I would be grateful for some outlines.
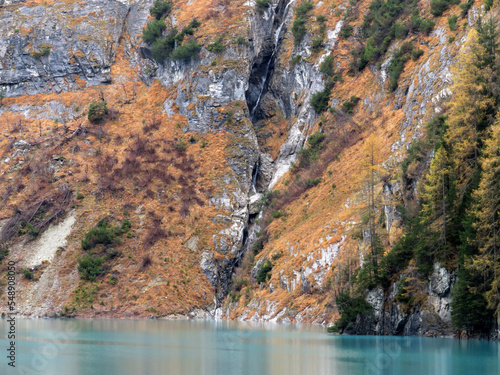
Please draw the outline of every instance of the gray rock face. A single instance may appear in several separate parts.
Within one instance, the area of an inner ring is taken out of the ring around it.
[[[138,49],[142,44],[142,30],[148,21],[149,11],[153,4],[154,0],[138,0],[133,3],[130,7],[128,15],[126,21],[124,25],[124,29],[128,35],[132,46]]]
[[[307,278],[304,274],[301,274],[301,291],[304,295],[304,293],[309,293],[311,290],[311,284]]]
[[[260,204],[263,197],[263,194],[260,194],[258,193],[251,196],[249,202],[249,214],[256,214],[260,212],[261,208],[261,204]]]
[[[188,124],[184,131],[211,132],[223,129],[237,137],[226,153],[226,158],[239,184],[238,196],[255,194],[254,188],[259,191],[269,190],[288,169],[297,156],[305,141],[310,128],[317,117],[309,104],[310,96],[323,88],[323,79],[318,67],[334,44],[340,30],[341,22],[335,32],[329,33],[324,54],[314,66],[304,62],[291,68],[288,61],[283,61],[279,53],[282,39],[292,36],[288,28],[293,18],[293,8],[297,2],[278,0],[262,16],[256,15],[250,18],[252,39],[250,47],[239,50],[228,48],[223,54],[222,62],[235,60],[239,62],[234,68],[210,67],[214,56],[204,50],[201,58],[188,63],[166,62],[159,68],[158,73],[163,85],[168,86],[178,83],[176,97],[165,102],[165,110],[169,115],[175,113],[174,102],[179,109],[179,113],[187,117]],[[247,215],[233,214],[231,225],[214,238],[215,250],[223,254],[233,254],[237,261],[228,260],[217,265],[219,271],[215,281],[217,294],[224,295],[225,280],[231,278],[233,264],[237,263],[245,250],[254,239],[254,225],[248,222],[249,216],[259,213],[253,203],[247,208],[247,202],[232,206],[233,212]],[[248,117],[255,123],[266,116],[269,107],[291,120],[288,139],[281,148],[277,162],[268,155],[260,152],[254,128]],[[227,114],[221,112],[219,108],[235,102],[246,103],[242,106],[233,107],[230,122]],[[312,53],[308,48],[308,38],[294,53],[308,56]],[[308,290],[310,284],[305,277],[302,284]],[[261,264],[257,264],[252,273],[254,278]],[[297,107],[295,103],[299,96],[303,105]]]
[[[390,232],[391,229],[395,224],[397,228],[401,220],[400,215],[394,205],[388,204],[390,205],[384,205],[383,208],[386,219],[386,223],[385,223],[387,231]],[[387,202],[393,202],[401,200],[401,187],[399,181],[392,184],[388,183],[384,185],[383,191],[385,198]]]
[[[91,0],[85,3],[58,3],[47,5],[14,5],[0,9],[0,84],[0,88],[7,97],[73,90],[78,89],[78,80],[83,80],[87,86],[91,86],[111,82],[109,74],[128,9],[126,5],[114,0],[99,1]]]
[[[443,267],[439,267],[436,263],[434,266],[434,271],[430,279],[429,286],[432,292],[438,296],[443,296],[447,295],[450,291],[451,281],[452,275]]]
[[[255,265],[252,269],[251,274],[254,279],[256,279],[259,271],[260,271],[262,265],[265,260],[266,259],[262,258],[258,260]]]
[[[269,184],[273,177],[274,163],[272,158],[269,154],[261,153],[259,161],[259,167],[258,174],[256,180],[256,187],[257,191],[266,191]]]
[[[7,111],[16,112],[28,118],[39,119],[48,119],[64,123],[76,117],[77,113],[74,108],[68,107],[57,101],[50,101],[41,106],[29,105],[20,105],[14,104],[10,106],[4,106],[0,107],[0,115]]]
[[[276,62],[277,69],[271,80],[269,93],[280,110],[288,118],[296,118],[291,124],[287,139],[280,149],[278,158],[274,162],[274,172],[269,184],[270,190],[282,176],[289,170],[291,163],[297,161],[298,153],[304,145],[311,127],[318,117],[310,105],[310,100],[313,94],[324,89],[324,84],[322,75],[319,71],[320,64],[330,53],[331,48],[335,45],[343,21],[339,21],[333,31],[328,33],[328,39],[325,44],[325,50],[314,65],[302,61],[290,67],[288,61],[281,61]],[[301,55],[304,59],[312,55],[309,46],[311,38],[309,33],[299,47],[294,47],[293,56]],[[292,17],[293,12],[289,12],[288,17]],[[298,98],[300,98],[299,104],[296,104]]]
[[[240,101],[243,103],[245,99],[245,77],[234,70],[230,70],[223,72],[214,72],[214,70],[209,70],[207,74],[196,72],[194,78],[189,81],[189,86],[178,89],[177,103],[179,106],[179,112],[188,118],[188,131],[204,132],[221,128],[223,124],[227,122],[227,118],[220,118],[217,108],[234,101]],[[236,115],[241,117],[231,121],[240,121],[245,114],[243,109]],[[192,109],[187,108],[194,103],[196,108]]]
[[[215,288],[218,284],[218,279],[217,274],[218,276],[216,261],[215,263],[214,255],[208,252],[204,252],[201,257],[200,266],[204,275],[206,276],[211,285]]]
[[[26,2],[26,0],[0,0],[0,5],[8,5],[20,3]]]
[[[249,221],[250,214],[254,215],[258,213],[256,202],[249,203],[249,196],[255,194],[254,188],[264,191],[272,175],[272,159],[267,155],[261,155],[253,124],[249,119],[250,113],[249,109],[256,104],[266,72],[266,67],[272,54],[276,40],[273,36],[282,23],[281,18],[286,5],[283,0],[271,6],[264,16],[256,15],[250,18],[252,38],[250,47],[229,47],[218,60],[217,66],[211,67],[215,56],[208,51],[204,50],[200,59],[185,63],[167,61],[159,67],[158,74],[163,85],[167,87],[177,83],[176,100],[168,99],[165,103],[165,110],[169,115],[174,113],[174,101],[182,115],[186,116],[188,124],[184,131],[205,133],[224,130],[233,135],[233,140],[225,151],[227,161],[233,172],[238,186],[230,194],[237,198],[231,208],[231,222],[228,227],[214,236],[214,251],[227,256],[220,261],[206,259],[200,264],[216,292],[217,304],[226,296],[232,279],[232,274],[254,234],[248,235],[249,228],[255,227]],[[224,113],[220,108],[231,104],[231,112]]]
[[[229,227],[224,229],[214,236],[214,251],[226,256],[219,260],[215,259],[214,253],[206,252],[202,255],[200,266],[203,272],[215,290],[216,300],[216,306],[218,307],[227,294],[232,281],[232,277],[234,269],[241,259],[244,250],[245,232],[248,220],[248,209],[245,205],[244,208],[233,213]]]
[[[410,309],[397,301],[397,297],[401,291],[403,281],[408,277],[413,277],[413,274],[402,274],[400,283],[393,284],[385,294],[381,287],[366,292],[365,298],[373,307],[373,313],[358,316],[354,327],[345,332],[349,334],[374,335],[398,335],[421,336],[453,336],[450,311],[451,289],[456,280],[456,274],[450,272],[436,263],[432,274],[421,290],[428,298]]]

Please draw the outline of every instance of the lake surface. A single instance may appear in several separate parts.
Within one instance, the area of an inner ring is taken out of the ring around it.
[[[6,319],[0,319],[0,374],[95,375],[187,374],[226,375],[249,374],[253,375],[280,374],[332,375],[391,374],[420,375],[433,374],[446,375],[499,374],[500,343],[407,337],[338,336],[327,335],[322,327],[302,325],[255,324],[234,322],[143,320],[83,320],[21,319],[16,322],[17,335],[16,346],[16,369],[7,366],[8,328]]]

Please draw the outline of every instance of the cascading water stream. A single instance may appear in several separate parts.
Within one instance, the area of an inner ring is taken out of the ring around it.
[[[263,37],[259,46],[263,47],[255,58],[248,80],[248,84],[245,95],[250,114],[249,118],[253,123],[258,112],[259,105],[268,88],[269,82],[272,75],[274,60],[279,51],[289,9],[295,0],[278,0],[278,4],[272,11],[271,17],[264,20],[273,24],[265,24],[266,31],[272,28],[270,37],[261,35],[259,29],[259,37]],[[216,319],[222,315],[221,304],[228,292],[228,285],[233,277],[235,268],[240,266],[241,257],[257,239],[258,225],[257,220],[261,215],[259,202],[261,198],[258,193],[259,180],[264,164],[259,153],[254,164],[251,176],[251,186],[248,192],[248,216],[242,232],[241,246],[235,258],[228,259],[226,263],[217,263],[217,276],[214,301],[215,306],[212,314]],[[285,8],[281,6],[287,1]],[[275,27],[278,21],[280,26]]]
[[[250,120],[253,122],[256,110],[258,109],[261,99],[266,90],[269,77],[269,73],[271,65],[277,52],[279,48],[279,42],[281,35],[282,29],[286,22],[287,13],[290,6],[295,0],[290,0],[287,4],[284,10],[281,23],[275,33],[274,40],[274,44],[273,51],[269,60],[266,67],[265,73],[263,76],[261,89],[255,105],[252,110],[250,114]]]
[[[252,184],[253,192],[256,193],[257,193],[257,189],[256,187],[258,174],[259,174],[260,167],[260,163],[258,162],[257,161],[255,168],[255,169],[253,172],[252,180]]]

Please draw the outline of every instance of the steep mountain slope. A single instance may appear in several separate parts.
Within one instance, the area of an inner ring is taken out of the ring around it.
[[[176,314],[216,315],[228,318],[327,323],[338,317],[334,296],[352,284],[372,237],[368,224],[375,213],[383,225],[381,245],[386,251],[396,244],[403,232],[401,206],[411,210],[423,170],[415,170],[411,183],[403,184],[400,170],[409,146],[425,133],[423,124],[445,109],[452,79],[450,68],[484,7],[479,3],[466,3],[465,9],[449,3],[443,16],[432,16],[429,2],[396,2],[377,28],[364,17],[378,12],[369,0],[345,2],[255,1],[173,1],[171,9],[150,15],[153,1],[106,1],[3,2],[0,47],[1,125],[0,204],[0,242],[9,248],[9,259],[17,260],[20,311],[24,314],[90,316],[172,316]],[[454,268],[436,263],[427,281],[419,286],[423,301],[411,312],[398,302],[382,303],[386,297],[393,301],[401,289],[393,279],[389,298],[377,288],[367,297],[377,308],[372,327],[365,327],[370,333],[451,334],[450,291],[456,279]],[[98,113],[104,100],[106,109],[93,122],[88,119],[89,109]],[[380,178],[370,185],[369,172],[376,168]],[[411,264],[400,280],[416,277]],[[403,32],[390,24],[409,25]],[[448,17],[455,16],[456,27],[450,27]],[[151,41],[142,29],[152,32]],[[390,33],[381,25],[389,23]]]

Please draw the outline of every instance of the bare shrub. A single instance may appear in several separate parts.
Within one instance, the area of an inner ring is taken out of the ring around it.
[[[142,271],[149,267],[152,263],[152,260],[149,254],[145,254],[142,259],[141,265],[140,267],[140,271]]]
[[[146,249],[151,247],[155,244],[161,239],[167,237],[167,233],[161,228],[161,220],[154,212],[149,213],[152,222],[147,232],[146,231],[146,236],[143,242],[143,245]]]
[[[136,174],[140,171],[141,164],[139,160],[136,158],[127,157],[123,163],[122,167],[120,171],[122,178],[129,177],[130,177]]]
[[[106,133],[104,129],[103,129],[100,125],[94,133],[97,139],[102,140],[106,135]]]
[[[152,117],[146,121],[145,122],[143,126],[143,131],[144,133],[148,133],[154,130],[158,130],[160,128],[161,124],[161,118],[158,117],[153,113]]]
[[[174,177],[170,174],[164,169],[156,169],[152,172],[154,172],[154,176],[163,182],[163,184],[167,185],[174,181]]]
[[[151,189],[147,189],[145,192],[145,196],[151,199],[154,199],[155,195],[153,191]]]
[[[108,115],[107,115],[109,120],[113,121],[118,119],[119,111],[113,108],[109,108],[111,109],[108,109]]]
[[[131,211],[135,208],[133,204],[126,202],[128,203],[126,203],[122,206],[122,210],[125,212],[127,212]]]
[[[72,149],[72,154],[74,154],[80,151],[81,149],[77,142],[75,141],[73,146]]]
[[[98,178],[97,183],[98,189],[97,193],[101,195],[107,192],[118,192],[123,190],[121,183],[120,173],[114,168],[118,161],[117,158],[108,154],[109,155],[102,155],[98,160],[96,164],[96,170],[98,173]]]
[[[179,211],[179,214],[184,218],[188,216],[190,211],[189,210],[189,201],[186,200],[182,202],[181,207]]]
[[[220,11],[219,11],[215,9],[209,9],[205,16],[205,20],[208,20],[218,18],[220,15]]]
[[[99,174],[104,175],[102,174],[107,174],[113,171],[113,167],[117,164],[118,161],[117,158],[111,155],[107,154],[108,155],[102,155],[98,160],[96,164],[96,170]]]
[[[52,221],[56,221],[63,216],[72,200],[72,191],[63,189],[64,191],[60,191],[43,199],[31,202],[28,206],[23,209],[15,207],[10,219],[5,223],[0,232],[0,243],[8,243],[17,233],[22,224],[25,228],[29,228],[29,234],[35,237],[46,229]]]
[[[152,146],[148,144],[148,140],[145,138],[141,137],[138,135],[135,140],[132,144],[130,149],[129,150],[130,154],[136,157],[141,156],[151,156],[156,154],[156,149]]]

